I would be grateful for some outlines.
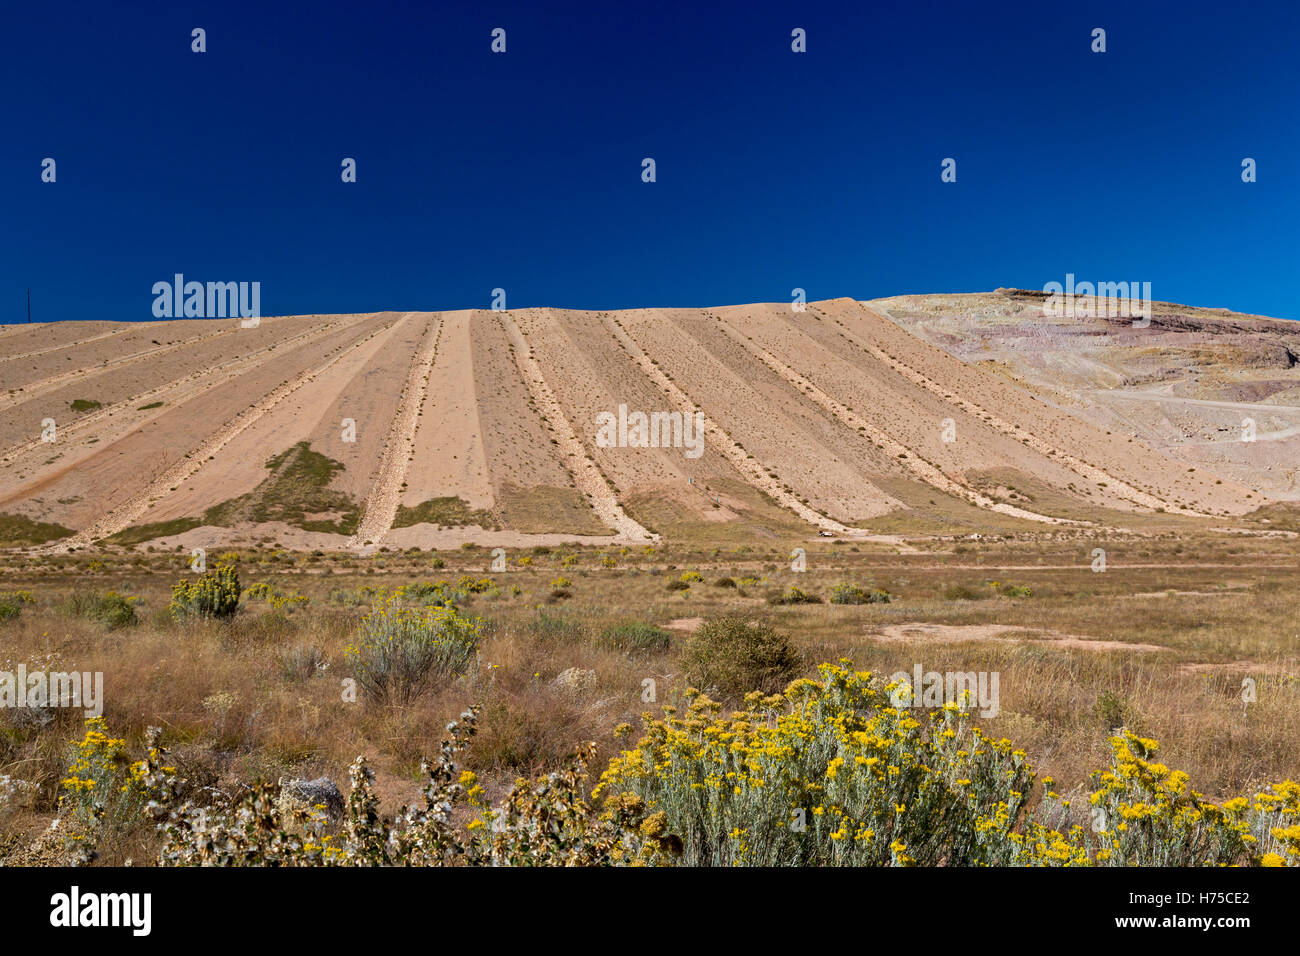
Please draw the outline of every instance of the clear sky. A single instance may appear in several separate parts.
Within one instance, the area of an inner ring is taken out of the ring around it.
[[[5,3],[0,25],[0,322],[24,321],[26,288],[31,287],[34,319],[152,319],[153,285],[179,272],[196,281],[260,281],[262,315],[487,307],[499,286],[510,308],[538,305],[601,309],[787,301],[798,286],[812,299],[1042,287],[1052,280],[1151,281],[1153,298],[1300,319],[1296,261],[1300,223],[1300,5],[1118,2],[643,3],[229,2],[213,3]],[[207,53],[191,53],[192,28],[206,29]],[[342,158],[357,160],[357,183],[341,182]],[[957,160],[957,182],[940,182],[943,158]],[[1241,161],[1256,159],[1258,182],[1242,183]],[[791,52],[794,28],[807,30],[807,53]],[[495,27],[506,29],[506,53],[490,52]],[[1106,29],[1106,53],[1090,52],[1095,27]],[[43,158],[56,160],[56,183],[41,182]],[[656,160],[656,183],[641,181],[644,157]]]

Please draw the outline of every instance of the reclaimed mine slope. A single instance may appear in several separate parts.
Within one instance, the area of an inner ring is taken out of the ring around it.
[[[495,503],[485,452],[485,439],[480,420],[480,409],[487,396],[480,396],[475,379],[471,326],[474,314],[469,311],[443,312],[436,351],[431,362],[425,399],[417,413],[419,426],[412,438],[410,467],[399,500],[400,506],[413,509],[438,498],[459,498],[469,511],[490,511]]]
[[[200,515],[209,508],[254,492],[267,476],[267,460],[306,441],[312,450],[344,465],[332,484],[345,487],[356,502],[362,501],[369,487],[364,480],[378,459],[397,393],[386,376],[410,361],[410,350],[402,351],[422,326],[411,314],[384,313],[359,326],[345,349],[325,357],[269,401],[262,401],[230,426],[208,439],[219,446],[206,452],[200,468],[186,481],[154,503],[147,517],[136,521],[163,522]],[[355,442],[344,441],[343,418],[353,419]],[[372,373],[377,365],[386,373],[377,380]],[[353,452],[354,445],[362,445],[367,450],[359,455]],[[368,382],[374,395],[366,394],[361,384]],[[360,481],[349,474],[361,471]]]
[[[0,485],[0,511],[14,511],[42,521],[54,521],[78,532],[60,546],[78,546],[114,533],[140,521],[160,520],[145,512],[192,480],[201,488],[198,497],[205,507],[239,492],[225,487],[202,493],[211,473],[199,474],[210,459],[289,396],[348,355],[396,318],[391,313],[360,318],[322,337],[277,352],[273,359],[229,376],[224,383],[183,400],[112,443],[97,446],[91,454],[69,465],[59,460],[59,442],[42,471],[12,490]],[[277,451],[258,447],[256,464]]]
[[[20,392],[0,421],[0,460],[11,462],[17,454],[41,445],[41,422],[50,417],[56,422],[61,441],[83,435],[100,442],[112,442],[144,422],[165,413],[161,410],[228,382],[231,375],[270,360],[277,350],[318,338],[338,328],[353,317],[335,316],[323,322],[317,317],[301,317],[265,322],[256,329],[241,330],[241,336],[209,341],[169,357],[168,361],[153,361],[141,365],[91,370],[87,377],[50,393],[32,396]],[[94,408],[77,407],[77,400],[93,402]]]
[[[362,473],[360,467],[373,457],[376,463],[368,478],[368,487],[360,490],[367,495],[357,530],[349,541],[349,546],[355,548],[376,544],[383,539],[391,527],[398,510],[401,492],[412,460],[421,411],[425,403],[442,326],[442,318],[435,314],[421,314],[419,323],[411,328],[419,335],[404,342],[409,347],[389,356],[392,360],[408,359],[409,369],[395,408],[369,409],[365,418],[371,422],[371,431],[378,433],[386,419],[389,423],[383,434],[383,443],[377,455],[365,448],[355,448],[356,474]],[[377,377],[372,384],[362,377],[362,388],[378,388],[380,397],[386,397],[383,377],[384,367],[377,367],[366,372]],[[339,411],[350,414],[352,406],[349,402],[342,402]]]
[[[722,529],[734,521],[859,538],[906,524],[906,515],[1001,530],[1119,526],[1155,518],[1224,523],[1296,488],[1293,451],[1300,450],[1300,335],[1286,322],[1158,305],[1150,330],[1109,319],[1070,323],[1043,319],[1033,294],[1001,292],[979,296],[907,297],[876,303],[828,299],[795,313],[788,304],[615,311],[538,309],[267,318],[254,330],[226,320],[41,325],[0,331],[0,525],[8,544],[80,547],[106,538],[163,547],[261,539],[301,548],[444,547],[464,541],[519,546],[565,540],[632,543],[658,540],[657,526]],[[598,424],[621,408],[702,428],[663,432],[663,442],[605,441]],[[1258,441],[1231,441],[1243,415],[1257,421]]]
[[[590,446],[579,434],[579,430],[587,434],[586,423],[580,419],[570,420],[547,380],[545,373],[520,325],[510,313],[501,312],[500,317],[508,336],[510,345],[533,402],[544,417],[577,487],[604,524],[613,529],[618,538],[631,542],[650,542],[658,540],[658,535],[649,531],[628,515],[620,504],[608,478],[590,454]],[[534,313],[541,310],[526,310],[520,317],[524,325],[538,318]]]

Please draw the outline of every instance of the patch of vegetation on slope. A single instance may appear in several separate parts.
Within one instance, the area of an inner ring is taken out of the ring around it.
[[[1270,530],[1300,532],[1300,504],[1293,502],[1275,502],[1260,507],[1244,517],[1244,521]]]
[[[631,490],[621,500],[626,512],[645,527],[672,540],[681,542],[737,545],[752,544],[756,538],[765,541],[791,535],[804,536],[808,531],[808,525],[778,504],[768,493],[743,481],[715,476],[687,489],[680,487],[671,492],[661,487]],[[725,504],[726,514],[735,514],[734,518],[727,520],[709,520],[712,514],[723,515],[722,505],[715,505],[715,495]]]
[[[167,521],[131,526],[104,539],[108,543],[129,546],[164,537],[178,535],[204,524],[202,520],[190,516]]]
[[[414,507],[400,506],[393,523],[394,528],[410,527],[419,524],[431,524],[443,527],[476,526],[486,530],[499,530],[499,524],[491,511],[484,509],[471,509],[466,501],[456,496],[447,496],[428,500]]]
[[[341,463],[312,450],[309,442],[304,441],[269,459],[265,465],[272,473],[250,492],[208,508],[200,518],[189,517],[130,527],[106,539],[112,543],[130,545],[187,531],[200,526],[233,527],[243,522],[260,523],[280,521],[303,530],[344,535],[354,534],[360,519],[360,506],[349,496],[328,487],[334,476],[346,467]]]
[[[1038,530],[1045,526],[1029,520],[1013,517],[979,507],[968,501],[909,477],[897,477],[878,475],[872,477],[872,482],[889,496],[899,501],[904,507],[874,518],[854,522],[854,527],[875,533],[932,534],[979,532],[985,534]]]
[[[360,507],[349,495],[328,488],[334,476],[346,468],[342,463],[312,450],[309,442],[302,441],[267,461],[266,466],[272,473],[251,492],[208,509],[202,523],[229,527],[244,521],[259,523],[281,521],[304,530],[349,535],[355,532],[360,519]]]
[[[36,544],[42,544],[72,535],[72,530],[55,523],[38,522],[23,515],[0,513],[0,547],[12,547]]]
[[[523,487],[505,483],[500,489],[500,508],[510,528],[523,533],[564,533],[590,535],[607,535],[613,533],[598,517],[586,498],[575,488],[552,486]]]

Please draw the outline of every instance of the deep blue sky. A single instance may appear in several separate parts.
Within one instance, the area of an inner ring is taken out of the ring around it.
[[[35,319],[151,319],[152,284],[182,271],[188,279],[261,281],[263,314],[489,307],[492,288],[505,287],[508,306],[607,308],[787,300],[796,285],[815,298],[1040,287],[1071,272],[1088,281],[1150,280],[1154,299],[1300,318],[1296,260],[1300,204],[1300,6],[1293,3],[820,3],[619,3],[567,3],[5,3],[0,28],[0,321],[23,321],[29,285]],[[958,183],[940,183],[940,160],[957,158]],[[808,53],[790,52],[790,29],[808,30]],[[358,183],[340,182],[342,157],[357,158]],[[190,30],[207,29],[208,53],[190,53]],[[490,30],[507,29],[508,53],[490,53]],[[1090,53],[1091,29],[1107,29],[1108,53]],[[1245,156],[1258,160],[1258,183],[1240,182]],[[56,159],[58,182],[40,182],[40,161]],[[641,182],[641,159],[657,160],[658,182]]]

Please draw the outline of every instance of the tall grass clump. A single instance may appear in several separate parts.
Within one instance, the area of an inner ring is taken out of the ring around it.
[[[724,695],[737,695],[753,689],[772,692],[784,686],[799,667],[800,661],[787,636],[762,622],[751,622],[739,616],[723,616],[703,623],[688,639],[682,662],[688,679],[700,687],[711,688]]]
[[[373,700],[382,704],[406,705],[421,696],[437,681],[464,674],[477,653],[481,634],[481,620],[464,616],[452,605],[410,606],[401,604],[394,595],[382,603],[376,604],[361,623],[356,639],[346,650],[347,659],[352,663],[358,686]]]
[[[129,597],[110,590],[104,593],[81,591],[72,594],[64,605],[65,612],[72,616],[93,621],[110,630],[115,630],[133,626],[138,623],[135,608],[142,599]]]
[[[666,651],[670,647],[672,635],[662,628],[647,623],[634,621],[614,624],[604,629],[601,633],[597,643],[603,647],[635,654],[654,653]]]

